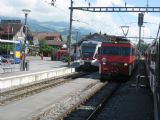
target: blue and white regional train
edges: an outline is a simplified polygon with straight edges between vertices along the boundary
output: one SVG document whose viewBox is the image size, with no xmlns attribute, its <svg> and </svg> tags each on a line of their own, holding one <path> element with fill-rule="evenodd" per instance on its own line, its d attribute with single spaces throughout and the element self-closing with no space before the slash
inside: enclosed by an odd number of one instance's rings
<svg viewBox="0 0 160 120">
<path fill-rule="evenodd" d="M 80 46 L 81 59 L 80 60 L 80 66 L 82 70 L 89 70 L 95 68 L 99 69 L 98 68 L 99 66 L 98 55 L 98 50 L 101 46 L 101 43 L 103 42 L 95 41 L 90 40 L 92 41 L 83 41 Z"/>
<path fill-rule="evenodd" d="M 154 116 L 155 120 L 160 120 L 160 76 L 159 78 L 160 72 L 160 47 L 159 42 L 160 44 L 160 38 L 153 41 L 153 42 L 148 48 L 145 55 L 146 57 L 146 64 L 147 72 L 150 84 L 151 89 L 153 93 L 154 105 Z"/>
</svg>

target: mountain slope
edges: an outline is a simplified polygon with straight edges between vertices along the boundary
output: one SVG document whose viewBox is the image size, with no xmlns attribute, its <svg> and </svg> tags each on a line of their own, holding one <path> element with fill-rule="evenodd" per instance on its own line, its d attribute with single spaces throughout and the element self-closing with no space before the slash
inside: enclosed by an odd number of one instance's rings
<svg viewBox="0 0 160 120">
<path fill-rule="evenodd" d="M 61 21 L 57 22 L 52 21 L 44 22 L 40 22 L 35 20 L 29 19 L 27 20 L 27 24 L 28 24 L 31 31 L 32 32 L 57 32 L 61 34 L 63 37 L 65 41 L 67 37 L 67 36 L 69 33 L 69 23 Z M 77 27 L 76 29 L 73 25 L 72 29 L 73 33 L 72 32 L 72 37 L 74 41 L 77 39 L 79 40 L 81 37 L 92 32 L 92 33 L 95 32 L 94 30 L 85 28 L 78 28 L 78 39 L 77 36 Z M 10 17 L 0 16 L 0 19 L 3 20 L 8 19 L 13 20 L 11 19 L 16 20 L 21 20 L 22 22 L 23 23 L 24 23 L 24 19 L 17 17 Z"/>
</svg>

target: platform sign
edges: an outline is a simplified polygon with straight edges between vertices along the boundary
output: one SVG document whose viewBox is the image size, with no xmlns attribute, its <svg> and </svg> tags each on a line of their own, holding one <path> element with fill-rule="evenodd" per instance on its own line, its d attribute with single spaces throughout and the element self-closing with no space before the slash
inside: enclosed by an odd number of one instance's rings
<svg viewBox="0 0 160 120">
<path fill-rule="evenodd" d="M 16 44 L 15 55 L 15 63 L 20 63 L 20 57 L 21 53 L 20 55 L 21 47 L 21 42 L 19 41 L 18 40 Z"/>
</svg>

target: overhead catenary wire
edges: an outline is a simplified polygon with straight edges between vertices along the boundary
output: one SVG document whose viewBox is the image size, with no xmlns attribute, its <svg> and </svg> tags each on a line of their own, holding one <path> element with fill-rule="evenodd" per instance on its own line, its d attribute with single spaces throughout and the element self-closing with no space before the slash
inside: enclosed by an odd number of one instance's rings
<svg viewBox="0 0 160 120">
<path fill-rule="evenodd" d="M 55 1 L 57 0 L 52 0 L 52 2 L 47 4 L 50 4 L 54 7 L 60 10 L 67 15 L 68 15 L 69 18 L 70 14 L 71 13 L 66 12 L 66 10 L 56 6 Z M 83 23 L 89 25 L 91 25 L 89 23 L 76 19 L 74 19 L 72 20 L 78 22 Z M 87 0 L 84 1 L 87 2 Z M 53 1 L 54 3 L 55 4 L 52 3 Z M 47 2 L 46 0 L 45 2 Z"/>
<path fill-rule="evenodd" d="M 75 19 L 72 20 L 74 21 L 86 24 L 92 26 L 90 27 L 94 26 L 90 24 L 86 22 L 84 22 L 78 19 L 77 20 Z M 119 16 L 123 23 L 126 24 L 126 19 L 123 18 L 123 16 L 120 16 L 122 15 L 118 13 Z M 62 12 L 68 15 L 70 14 L 65 12 L 67 11 L 57 7 L 55 3 L 54 5 L 54 6 L 62 11 L 64 11 Z M 82 0 L 84 4 L 85 1 L 89 6 L 90 1 L 91 0 Z M 127 2 L 126 1 L 128 0 L 125 0 L 124 5 L 124 6 L 128 6 Z M 76 6 L 78 4 L 78 0 L 74 0 L 74 4 L 77 2 Z M 147 0 L 147 4 L 148 4 L 148 0 Z M 51 0 L 54 1 L 55 2 L 55 0 Z M 76 17 L 78 16 L 73 16 Z M 75 1 L 76 1 L 76 2 L 75 3 Z M 94 27 L 94 28 L 95 28 L 96 27 Z"/>
<path fill-rule="evenodd" d="M 156 38 L 157 39 L 158 38 L 160 29 L 160 22 L 159 25 L 157 33 Z"/>
<path fill-rule="evenodd" d="M 66 12 L 67 11 L 63 9 L 56 6 L 55 1 L 57 0 L 52 0 L 51 3 L 52 6 L 60 10 L 68 16 L 70 16 L 70 14 Z M 87 23 L 87 22 L 82 21 L 78 19 L 77 20 L 75 19 L 72 20 L 74 21 L 86 24 L 90 26 L 91 28 L 95 29 L 95 26 L 95 25 Z M 88 4 L 89 8 L 91 5 L 91 4 L 90 0 L 83 0 Z M 119 15 L 123 22 L 125 23 L 125 20 Z M 73 3 L 76 4 L 76 2 Z M 92 27 L 93 25 L 94 27 L 94 28 Z M 96 28 L 97 28 L 97 27 L 96 26 Z M 99 28 L 98 27 L 98 29 L 99 29 Z"/>
</svg>

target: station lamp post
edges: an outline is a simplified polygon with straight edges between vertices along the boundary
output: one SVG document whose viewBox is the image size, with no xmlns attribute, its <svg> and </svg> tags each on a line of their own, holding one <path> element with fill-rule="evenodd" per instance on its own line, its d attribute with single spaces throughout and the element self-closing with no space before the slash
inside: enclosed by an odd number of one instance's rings
<svg viewBox="0 0 160 120">
<path fill-rule="evenodd" d="M 25 24 L 24 22 L 25 33 L 24 46 L 24 54 L 23 67 L 23 71 L 25 71 L 26 65 L 26 49 L 27 35 L 27 16 L 31 11 L 32 10 L 25 9 L 21 10 L 24 12 L 25 16 Z"/>
<path fill-rule="evenodd" d="M 68 66 L 70 67 L 71 62 L 70 64 L 71 60 L 71 37 L 72 39 L 71 35 L 72 29 L 72 24 L 73 18 L 72 20 L 73 14 L 73 7 L 72 9 L 73 5 L 73 0 L 71 0 L 70 14 L 70 22 L 69 29 L 68 42 Z"/>
</svg>

